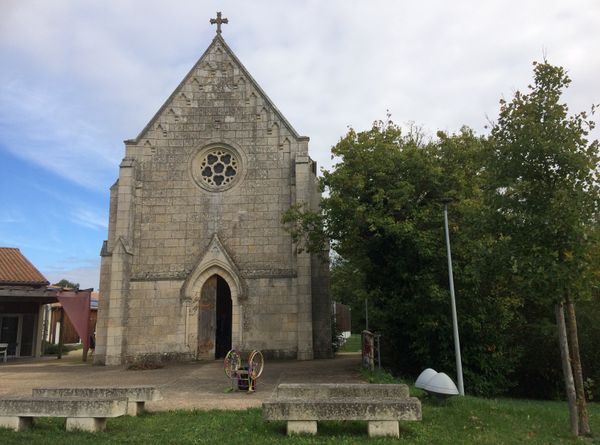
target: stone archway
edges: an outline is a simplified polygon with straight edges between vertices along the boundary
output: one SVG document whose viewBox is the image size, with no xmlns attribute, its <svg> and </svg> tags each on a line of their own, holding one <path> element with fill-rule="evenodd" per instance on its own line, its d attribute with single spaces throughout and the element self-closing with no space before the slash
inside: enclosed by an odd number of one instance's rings
<svg viewBox="0 0 600 445">
<path fill-rule="evenodd" d="M 200 299 L 198 303 L 197 334 L 197 348 L 196 355 L 200 358 L 224 358 L 228 351 L 232 348 L 233 318 L 233 307 L 230 288 L 225 279 L 216 274 L 206 280 L 202 288 Z"/>
<path fill-rule="evenodd" d="M 216 332 L 217 288 L 220 279 L 224 294 L 228 288 L 231 304 L 231 349 L 243 349 L 242 317 L 244 296 L 245 296 L 244 285 L 238 270 L 215 233 L 202 258 L 183 284 L 181 288 L 181 297 L 186 306 L 185 339 L 186 345 L 191 354 L 198 359 L 214 359 L 216 351 Z M 206 326 L 202 327 L 201 316 L 203 321 L 206 320 Z"/>
<path fill-rule="evenodd" d="M 219 276 L 217 276 L 216 321 L 215 344 L 215 358 L 224 358 L 228 351 L 232 349 L 232 306 L 231 293 L 226 281 Z"/>
</svg>

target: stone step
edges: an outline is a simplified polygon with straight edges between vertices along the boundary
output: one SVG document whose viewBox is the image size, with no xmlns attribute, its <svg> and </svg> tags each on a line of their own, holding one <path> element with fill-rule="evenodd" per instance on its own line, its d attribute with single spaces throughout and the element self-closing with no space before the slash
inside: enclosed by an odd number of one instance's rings
<svg viewBox="0 0 600 445">
<path fill-rule="evenodd" d="M 278 399 L 300 399 L 304 400 L 311 399 L 354 398 L 381 399 L 407 399 L 409 396 L 409 390 L 407 385 L 401 384 L 279 384 L 274 395 Z"/>
<path fill-rule="evenodd" d="M 162 400 L 162 396 L 157 388 L 153 386 L 137 386 L 133 387 L 90 387 L 68 388 L 36 388 L 32 390 L 33 397 L 44 397 L 61 398 L 65 397 L 114 399 L 127 398 L 128 402 L 127 414 L 133 416 L 137 415 L 144 411 L 144 405 L 146 401 L 155 401 Z"/>
<path fill-rule="evenodd" d="M 48 398 L 42 397 L 20 398 L 16 397 L 12 398 L 2 397 L 0 400 L 0 416 L 7 417 L 17 416 L 18 417 L 68 417 L 72 418 L 77 417 L 85 418 L 98 417 L 109 418 L 121 416 L 125 414 L 127 409 L 127 398 L 112 399 L 94 398 L 89 399 L 75 398 Z"/>
<path fill-rule="evenodd" d="M 16 431 L 22 431 L 30 429 L 33 424 L 33 419 L 37 417 L 61 417 L 66 418 L 66 427 L 67 431 L 80 430 L 92 432 L 103 431 L 106 427 L 107 418 L 120 417 L 126 413 L 128 402 L 126 398 L 116 399 L 51 398 L 45 398 L 33 397 L 31 398 L 0 398 L 0 427 L 12 429 Z"/>
<path fill-rule="evenodd" d="M 405 399 L 391 400 L 344 398 L 324 400 L 273 399 L 263 403 L 263 416 L 265 420 L 311 421 L 332 420 L 394 421 L 404 420 L 413 421 L 421 420 L 421 404 L 417 398 L 411 397 Z"/>
</svg>

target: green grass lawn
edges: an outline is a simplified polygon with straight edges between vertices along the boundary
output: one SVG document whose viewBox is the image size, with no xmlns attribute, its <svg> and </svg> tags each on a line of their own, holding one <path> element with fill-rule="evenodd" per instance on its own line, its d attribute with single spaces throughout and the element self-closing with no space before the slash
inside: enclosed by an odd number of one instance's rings
<svg viewBox="0 0 600 445">
<path fill-rule="evenodd" d="M 455 397 L 442 407 L 423 397 L 423 422 L 401 422 L 401 443 L 396 439 L 368 439 L 365 422 L 320 422 L 318 436 L 285 437 L 285 422 L 266 423 L 262 420 L 260 408 L 241 411 L 179 411 L 145 414 L 136 418 L 126 417 L 109 420 L 107 432 L 95 433 L 65 432 L 61 419 L 37 419 L 32 431 L 20 433 L 0 429 L 0 444 L 156 444 L 342 444 L 489 444 L 551 444 L 600 443 L 599 439 L 576 440 L 568 433 L 568 416 L 566 403 L 504 399 L 490 400 L 471 397 Z M 590 405 L 591 428 L 600 438 L 600 406 L 594 404 Z"/>
<path fill-rule="evenodd" d="M 568 428 L 568 412 L 566 402 L 505 399 L 487 399 L 472 397 L 453 397 L 443 404 L 430 399 L 421 391 L 411 386 L 411 394 L 420 398 L 422 402 L 423 418 L 422 422 L 401 422 L 401 440 L 389 438 L 368 439 L 365 422 L 320 422 L 317 436 L 285 437 L 285 422 L 263 422 L 260 408 L 241 411 L 176 411 L 144 414 L 136 418 L 128 417 L 109 419 L 107 431 L 102 433 L 64 432 L 64 419 L 37 419 L 31 431 L 19 433 L 0 429 L 0 444 L 71 444 L 75 445 L 100 444 L 290 444 L 405 444 L 600 444 L 600 404 L 590 404 L 590 421 L 595 437 L 578 440 L 570 435 Z M 363 372 L 364 379 L 373 383 L 393 383 L 398 381 L 387 372 Z"/>
<path fill-rule="evenodd" d="M 339 349 L 339 352 L 360 352 L 361 350 L 361 335 L 359 334 L 351 334 L 351 335 L 346 341 L 343 346 Z"/>
</svg>

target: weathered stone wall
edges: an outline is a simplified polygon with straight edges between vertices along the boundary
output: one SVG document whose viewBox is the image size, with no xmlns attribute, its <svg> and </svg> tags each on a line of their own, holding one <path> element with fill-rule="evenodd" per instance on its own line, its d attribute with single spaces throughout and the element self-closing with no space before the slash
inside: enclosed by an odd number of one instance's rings
<svg viewBox="0 0 600 445">
<path fill-rule="evenodd" d="M 159 353 L 191 354 L 185 343 L 184 331 L 185 327 L 185 308 L 181 303 L 179 292 L 182 282 L 181 280 L 171 281 L 164 280 L 162 281 L 151 281 L 131 282 L 128 301 L 127 339 L 126 356 L 132 356 Z"/>
<path fill-rule="evenodd" d="M 99 294 L 104 297 L 99 300 L 99 308 L 97 316 L 96 333 L 96 345 L 94 361 L 103 361 L 106 353 L 107 329 L 107 318 L 109 302 L 108 296 L 111 278 L 111 259 L 112 245 L 108 244 L 114 242 L 114 233 L 116 225 L 116 221 L 118 201 L 118 181 L 110 188 L 110 196 L 108 240 L 104 241 L 100 254 L 101 260 L 99 283 Z"/>
<path fill-rule="evenodd" d="M 194 357 L 197 353 L 198 307 L 202 282 L 198 268 L 216 235 L 229 270 L 223 278 L 236 288 L 233 296 L 234 346 L 244 349 L 260 349 L 272 356 L 312 358 L 313 339 L 312 318 L 317 308 L 325 308 L 329 317 L 329 302 L 321 272 L 312 272 L 309 254 L 296 255 L 290 238 L 281 222 L 282 215 L 294 202 L 305 201 L 313 208 L 317 195 L 306 138 L 298 136 L 252 79 L 221 38 L 217 38 L 136 140 L 126 141 L 126 153 L 116 190 L 111 192 L 109 239 L 104 247 L 101 276 L 101 315 L 98 338 L 98 362 L 115 362 L 120 347 L 122 358 L 150 354 L 179 354 Z M 222 147 L 235 161 L 235 172 L 227 188 L 208 183 L 203 169 L 206 165 L 205 150 Z M 199 280 L 197 285 L 188 282 L 192 276 Z"/>
<path fill-rule="evenodd" d="M 289 358 L 295 358 L 297 346 L 297 306 L 293 289 L 295 278 L 260 278 L 248 280 L 248 300 L 244 322 L 245 331 L 244 336 L 245 349 L 260 349 L 266 357 Z"/>
</svg>

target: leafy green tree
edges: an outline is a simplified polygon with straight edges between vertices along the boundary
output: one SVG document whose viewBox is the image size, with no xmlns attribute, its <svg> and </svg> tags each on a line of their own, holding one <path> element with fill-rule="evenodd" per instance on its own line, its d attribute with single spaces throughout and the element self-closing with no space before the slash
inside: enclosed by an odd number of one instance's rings
<svg viewBox="0 0 600 445">
<path fill-rule="evenodd" d="M 351 309 L 351 332 L 358 333 L 365 329 L 366 324 L 365 315 L 365 300 L 367 299 L 362 272 L 347 261 L 336 255 L 333 255 L 330 273 L 330 281 L 331 285 L 330 292 L 332 300 L 348 305 Z"/>
<path fill-rule="evenodd" d="M 492 127 L 487 165 L 489 182 L 488 198 L 498 236 L 506 245 L 504 260 L 512 273 L 513 291 L 525 299 L 525 314 L 536 314 L 533 318 L 538 322 L 543 319 L 544 307 L 549 317 L 554 304 L 566 305 L 569 343 L 579 410 L 579 434 L 589 434 L 577 334 L 574 300 L 590 296 L 592 271 L 592 249 L 594 244 L 590 242 L 597 219 L 600 199 L 597 177 L 599 159 L 598 142 L 588 140 L 589 132 L 594 125 L 585 112 L 569 116 L 567 105 L 561 102 L 562 91 L 569 86 L 570 81 L 563 68 L 544 63 L 534 63 L 534 81 L 527 94 L 516 92 L 511 102 L 501 101 L 498 122 Z"/>
<path fill-rule="evenodd" d="M 453 373 L 455 364 L 452 342 L 452 329 L 441 198 L 451 196 L 456 202 L 451 209 L 451 226 L 461 334 L 465 375 L 471 393 L 496 394 L 507 390 L 512 384 L 511 373 L 520 356 L 520 349 L 510 347 L 519 301 L 498 292 L 487 277 L 494 273 L 493 265 L 488 261 L 491 237 L 483 235 L 482 182 L 482 140 L 466 128 L 454 135 L 439 133 L 437 141 L 426 141 L 422 133 L 414 129 L 405 134 L 389 120 L 377 123 L 369 131 L 357 132 L 351 129 L 331 151 L 340 160 L 330 172 L 324 172 L 322 184 L 329 194 L 321 202 L 322 214 L 312 213 L 294 206 L 284 217 L 294 238 L 304 248 L 316 251 L 327 238 L 344 262 L 343 275 L 355 271 L 353 283 L 362 288 L 352 293 L 360 299 L 369 298 L 369 327 L 383 332 L 382 345 L 385 364 L 406 375 L 416 375 L 427 366 Z"/>
<path fill-rule="evenodd" d="M 319 252 L 328 241 L 340 258 L 332 272 L 332 292 L 362 317 L 365 297 L 369 300 L 369 326 L 382 332 L 384 364 L 399 373 L 414 376 L 428 365 L 451 374 L 455 371 L 441 198 L 454 198 L 449 210 L 459 323 L 466 388 L 468 393 L 490 395 L 510 390 L 533 397 L 559 397 L 561 349 L 557 349 L 557 322 L 566 309 L 569 343 L 582 421 L 575 424 L 584 435 L 587 431 L 584 391 L 594 392 L 594 382 L 583 379 L 581 369 L 596 377 L 600 347 L 596 339 L 600 317 L 587 300 L 593 286 L 600 287 L 600 240 L 598 174 L 598 142 L 587 140 L 593 124 L 585 113 L 567 116 L 567 107 L 559 101 L 563 89 L 570 83 L 563 70 L 545 63 L 535 65 L 535 81 L 528 94 L 516 93 L 512 102 L 501 102 L 500 116 L 488 138 L 477 137 L 467 128 L 450 135 L 440 132 L 433 141 L 414 128 L 404 134 L 392 121 L 376 122 L 371 130 L 360 132 L 351 129 L 331 151 L 339 160 L 320 182 L 327 193 L 321 204 L 321 212 L 309 212 L 301 206 L 292 207 L 283 218 L 299 248 Z M 586 311 L 581 320 L 583 361 L 579 359 L 576 317 L 574 311 L 576 299 Z"/>
<path fill-rule="evenodd" d="M 79 283 L 75 283 L 63 278 L 58 282 L 53 285 L 56 286 L 64 288 L 77 289 L 78 289 L 80 285 Z"/>
</svg>

